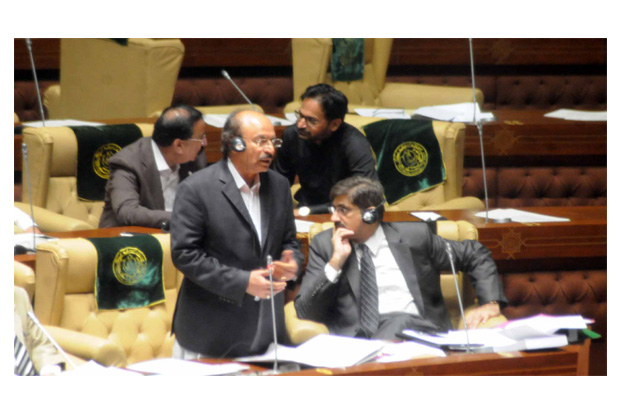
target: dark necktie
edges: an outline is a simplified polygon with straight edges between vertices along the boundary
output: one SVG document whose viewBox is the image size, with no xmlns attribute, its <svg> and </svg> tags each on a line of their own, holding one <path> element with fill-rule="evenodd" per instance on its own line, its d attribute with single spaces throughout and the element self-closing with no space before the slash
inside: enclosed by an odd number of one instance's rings
<svg viewBox="0 0 625 415">
<path fill-rule="evenodd" d="M 15 363 L 14 374 L 22 376 L 32 376 L 36 375 L 36 373 L 31 359 L 26 348 L 15 334 L 14 341 L 14 349 Z"/>
<path fill-rule="evenodd" d="M 378 291 L 375 269 L 371 258 L 371 254 L 369 248 L 365 244 L 361 244 L 360 247 L 362 254 L 360 262 L 361 274 L 361 298 L 360 319 L 362 327 L 368 338 L 377 331 L 379 322 Z"/>
</svg>

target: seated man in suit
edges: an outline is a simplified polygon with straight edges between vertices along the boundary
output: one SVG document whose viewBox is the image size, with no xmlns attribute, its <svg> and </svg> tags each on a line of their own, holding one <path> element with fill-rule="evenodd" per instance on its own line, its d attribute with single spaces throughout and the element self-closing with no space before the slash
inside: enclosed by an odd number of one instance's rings
<svg viewBox="0 0 625 415">
<path fill-rule="evenodd" d="M 228 115 L 222 134 L 222 147 L 223 159 L 184 181 L 178 189 L 171 222 L 171 250 L 173 263 L 184 275 L 177 302 L 173 320 L 173 331 L 176 337 L 173 353 L 175 358 L 192 359 L 203 357 L 233 357 L 263 353 L 273 341 L 273 328 L 271 302 L 272 286 L 275 298 L 277 339 L 280 344 L 287 340 L 284 316 L 284 291 L 287 281 L 294 279 L 303 262 L 303 257 L 296 236 L 292 200 L 288 181 L 284 177 L 269 169 L 275 150 L 281 143 L 270 120 L 262 114 L 251 110 L 241 110 Z M 268 279 L 268 255 L 274 259 L 273 286 Z"/>
<path fill-rule="evenodd" d="M 204 148 L 206 144 L 205 125 L 201 114 L 197 109 L 182 105 L 166 108 L 155 123 L 153 137 L 145 137 L 124 148 L 109 159 L 110 176 L 106 186 L 105 203 L 99 224 L 99 228 L 122 226 L 141 226 L 157 228 L 168 225 L 178 184 L 194 172 L 206 167 L 207 163 Z"/>
<path fill-rule="evenodd" d="M 340 180 L 355 175 L 362 176 L 377 180 L 376 166 L 368 141 L 358 129 L 344 122 L 344 118 L 347 111 L 348 101 L 343 93 L 326 84 L 318 84 L 308 88 L 301 97 L 301 110 L 296 112 L 298 119 L 296 124 L 286 129 L 282 135 L 283 145 L 278 151 L 272 168 L 287 177 L 292 185 L 297 175 L 301 186 L 295 197 L 303 211 L 309 209 L 306 213 L 326 213 L 330 203 L 328 197 L 331 187 Z"/>
<path fill-rule="evenodd" d="M 14 286 L 14 328 L 15 332 L 14 341 L 14 371 L 15 375 L 52 375 L 59 374 L 65 367 L 65 360 L 61 354 L 54 346 L 42 331 L 27 315 L 32 309 L 28 295 L 24 289 L 20 287 Z"/>
<path fill-rule="evenodd" d="M 495 264 L 489 251 L 476 240 L 448 241 L 432 233 L 427 225 L 421 222 L 404 222 L 388 223 L 382 222 L 384 207 L 383 188 L 379 182 L 360 177 L 352 177 L 339 182 L 332 188 L 331 195 L 334 227 L 317 235 L 311 243 L 307 268 L 295 301 L 298 318 L 313 320 L 326 324 L 331 333 L 348 336 L 382 339 L 397 339 L 396 334 L 405 329 L 433 331 L 446 331 L 452 328 L 445 306 L 440 285 L 440 270 L 451 270 L 446 244 L 452 248 L 455 269 L 468 273 L 481 306 L 467 315 L 467 327 L 475 327 L 483 321 L 500 314 L 500 305 L 506 302 Z"/>
</svg>

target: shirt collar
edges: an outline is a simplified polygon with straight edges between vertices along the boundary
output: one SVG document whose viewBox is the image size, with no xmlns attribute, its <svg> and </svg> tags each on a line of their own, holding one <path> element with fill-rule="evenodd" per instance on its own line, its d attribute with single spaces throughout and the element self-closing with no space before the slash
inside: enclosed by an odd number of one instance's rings
<svg viewBox="0 0 625 415">
<path fill-rule="evenodd" d="M 234 179 L 236 185 L 238 189 L 242 189 L 249 188 L 246 182 L 241 176 L 236 168 L 232 162 L 230 158 L 227 158 L 227 164 L 228 168 Z M 254 180 L 254 184 L 250 189 L 254 191 L 259 189 L 260 185 L 259 175 L 257 174 Z"/>
<path fill-rule="evenodd" d="M 157 169 L 160 172 L 166 171 L 174 173 L 177 173 L 179 167 L 177 164 L 173 170 L 170 168 L 163 156 L 157 144 L 151 138 L 151 144 Z"/>
<path fill-rule="evenodd" d="M 365 243 L 372 253 L 373 255 L 377 256 L 378 251 L 385 242 L 387 240 L 382 227 L 379 223 L 376 230 Z"/>
</svg>

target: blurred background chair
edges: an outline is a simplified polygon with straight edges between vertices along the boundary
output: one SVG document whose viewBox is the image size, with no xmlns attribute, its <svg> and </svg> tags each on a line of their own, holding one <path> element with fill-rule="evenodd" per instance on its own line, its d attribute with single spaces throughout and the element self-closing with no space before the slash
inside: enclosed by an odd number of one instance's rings
<svg viewBox="0 0 625 415">
<path fill-rule="evenodd" d="M 163 279 L 165 294 L 165 302 L 154 306 L 122 310 L 98 310 L 94 290 L 98 257 L 95 247 L 86 239 L 62 239 L 42 244 L 38 247 L 37 258 L 34 310 L 41 323 L 51 327 L 51 333 L 62 347 L 80 350 L 95 337 L 118 346 L 123 350 L 124 361 L 119 363 L 120 366 L 150 359 L 170 357 L 175 337 L 171 333 L 172 320 L 179 289 L 183 276 L 173 265 L 170 253 L 170 234 L 155 234 L 163 253 Z"/>
<path fill-rule="evenodd" d="M 327 334 L 329 329 L 323 324 L 308 320 L 298 319 L 293 302 L 289 302 L 285 307 L 285 316 L 288 335 L 293 344 L 300 344 L 319 334 Z M 455 241 L 472 240 L 478 240 L 478 231 L 474 225 L 465 221 L 437 221 L 437 234 L 443 238 Z M 464 327 L 461 316 L 453 275 L 454 274 L 441 274 L 441 289 L 447 310 L 453 327 L 459 329 Z M 478 305 L 476 297 L 468 278 L 464 276 L 462 272 L 457 272 L 458 287 L 461 294 L 463 305 L 466 313 Z M 312 225 L 309 232 L 309 242 L 320 232 L 333 227 L 333 222 L 325 222 Z M 490 319 L 479 327 L 494 327 L 506 321 L 505 316 L 501 315 Z"/>
<path fill-rule="evenodd" d="M 50 119 L 76 119 L 93 120 L 140 117 L 149 117 L 167 107 L 171 104 L 178 75 L 184 55 L 184 46 L 179 39 L 145 39 L 141 38 L 119 39 L 97 39 L 63 38 L 61 42 L 60 69 L 60 85 L 54 85 L 45 90 L 44 101 Z"/>
<path fill-rule="evenodd" d="M 27 144 L 32 198 L 33 205 L 57 214 L 65 216 L 83 222 L 71 224 L 75 228 L 62 230 L 96 229 L 103 209 L 103 201 L 83 201 L 78 198 L 76 181 L 78 152 L 77 139 L 72 129 L 68 127 L 47 127 L 43 128 L 24 128 L 23 133 L 23 142 Z M 22 182 L 23 186 L 22 197 L 23 203 L 28 204 L 30 198 L 29 194 L 25 163 L 22 167 Z M 143 136 L 151 136 L 153 129 L 153 124 L 137 124 Z M 38 210 L 35 214 L 35 220 L 38 224 L 47 223 L 43 213 Z"/>
<path fill-rule="evenodd" d="M 386 77 L 393 40 L 388 38 L 365 38 L 364 43 L 364 74 L 362 80 L 346 81 L 334 81 L 329 70 L 333 44 L 331 38 L 293 38 L 292 43 L 293 82 L 294 101 L 286 105 L 284 113 L 299 109 L 299 98 L 308 86 L 326 82 L 344 93 L 348 99 L 350 112 L 359 107 L 374 107 L 414 109 L 424 106 L 440 105 L 467 102 L 473 102 L 473 90 L 469 88 L 386 82 Z M 477 101 L 481 106 L 485 100 L 482 91 L 476 90 Z"/>
</svg>

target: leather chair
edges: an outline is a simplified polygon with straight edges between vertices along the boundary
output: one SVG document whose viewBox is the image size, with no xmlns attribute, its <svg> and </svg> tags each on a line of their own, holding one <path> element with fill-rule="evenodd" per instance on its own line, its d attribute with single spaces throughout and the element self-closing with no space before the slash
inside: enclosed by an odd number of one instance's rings
<svg viewBox="0 0 625 415">
<path fill-rule="evenodd" d="M 59 214 L 53 212 L 41 207 L 33 206 L 33 212 L 36 225 L 43 233 L 52 232 L 64 232 L 84 230 L 93 229 L 93 227 L 84 221 Z M 14 205 L 26 213 L 30 216 L 31 213 L 29 204 L 21 202 L 14 202 Z M 14 225 L 14 233 L 23 233 L 24 230 Z"/>
<path fill-rule="evenodd" d="M 391 53 L 393 39 L 383 38 L 366 38 L 364 48 L 364 72 L 363 79 L 349 82 L 333 80 L 328 70 L 332 52 L 332 38 L 293 38 L 292 45 L 294 100 L 285 107 L 285 113 L 298 109 L 300 97 L 307 87 L 320 83 L 330 84 L 345 94 L 350 104 L 350 112 L 359 107 L 376 108 L 374 107 L 415 109 L 425 106 L 473 102 L 473 92 L 471 88 L 426 85 L 386 82 L 386 75 Z M 477 101 L 481 106 L 485 100 L 481 90 L 476 90 Z"/>
<path fill-rule="evenodd" d="M 127 39 L 127 46 L 110 39 L 82 39 L 62 38 L 61 43 L 60 72 L 60 85 L 55 85 L 45 90 L 44 101 L 50 119 L 65 119 L 69 118 L 91 120 L 140 117 L 149 117 L 171 104 L 178 75 L 184 55 L 184 46 L 179 39 L 147 39 L 133 38 Z"/>
<path fill-rule="evenodd" d="M 297 317 L 293 301 L 285 305 L 285 315 L 287 332 L 292 343 L 299 344 L 319 334 L 327 334 L 329 329 L 323 324 L 308 320 L 302 320 Z M 437 221 L 437 234 L 446 239 L 457 241 L 478 239 L 478 231 L 474 225 L 465 221 Z M 459 329 L 464 327 L 461 316 L 454 280 L 453 274 L 441 274 L 441 289 L 451 322 L 453 327 Z M 470 283 L 462 272 L 457 272 L 458 287 L 462 298 L 465 314 L 477 305 L 477 300 Z M 309 233 L 309 242 L 313 239 L 316 234 L 333 226 L 332 222 L 312 224 Z M 481 324 L 480 327 L 494 327 L 506 321 L 505 316 L 501 315 L 490 319 L 485 323 Z"/>
<path fill-rule="evenodd" d="M 122 349 L 124 360 L 115 364 L 121 366 L 141 361 L 171 356 L 174 340 L 171 330 L 174 309 L 183 275 L 174 267 L 170 253 L 170 234 L 155 234 L 163 249 L 163 278 L 166 301 L 155 306 L 124 310 L 98 310 L 94 292 L 96 276 L 97 256 L 95 247 L 85 239 L 62 239 L 42 244 L 38 247 L 36 267 L 35 301 L 34 306 L 35 312 L 42 324 L 51 326 L 51 333 L 62 347 L 81 350 L 95 338 L 99 341 L 103 340 Z"/>
<path fill-rule="evenodd" d="M 46 223 L 53 220 L 44 218 L 43 209 L 49 211 L 76 220 L 68 228 L 62 230 L 96 229 L 103 209 L 103 201 L 93 202 L 83 201 L 78 198 L 76 187 L 77 161 L 77 141 L 74 133 L 69 127 L 47 127 L 43 128 L 24 128 L 23 133 L 23 142 L 27 144 L 32 198 L 33 205 L 43 210 L 35 213 L 35 219 L 38 224 Z M 28 205 L 29 197 L 27 175 L 23 173 L 23 182 L 22 201 Z M 136 124 L 141 130 L 143 136 L 151 136 L 153 129 L 153 124 Z M 27 171 L 23 162 L 22 171 Z"/>
<path fill-rule="evenodd" d="M 22 288 L 26 291 L 31 301 L 34 297 L 35 291 L 35 275 L 34 270 L 30 267 L 24 264 L 14 260 L 14 285 Z"/>
</svg>

